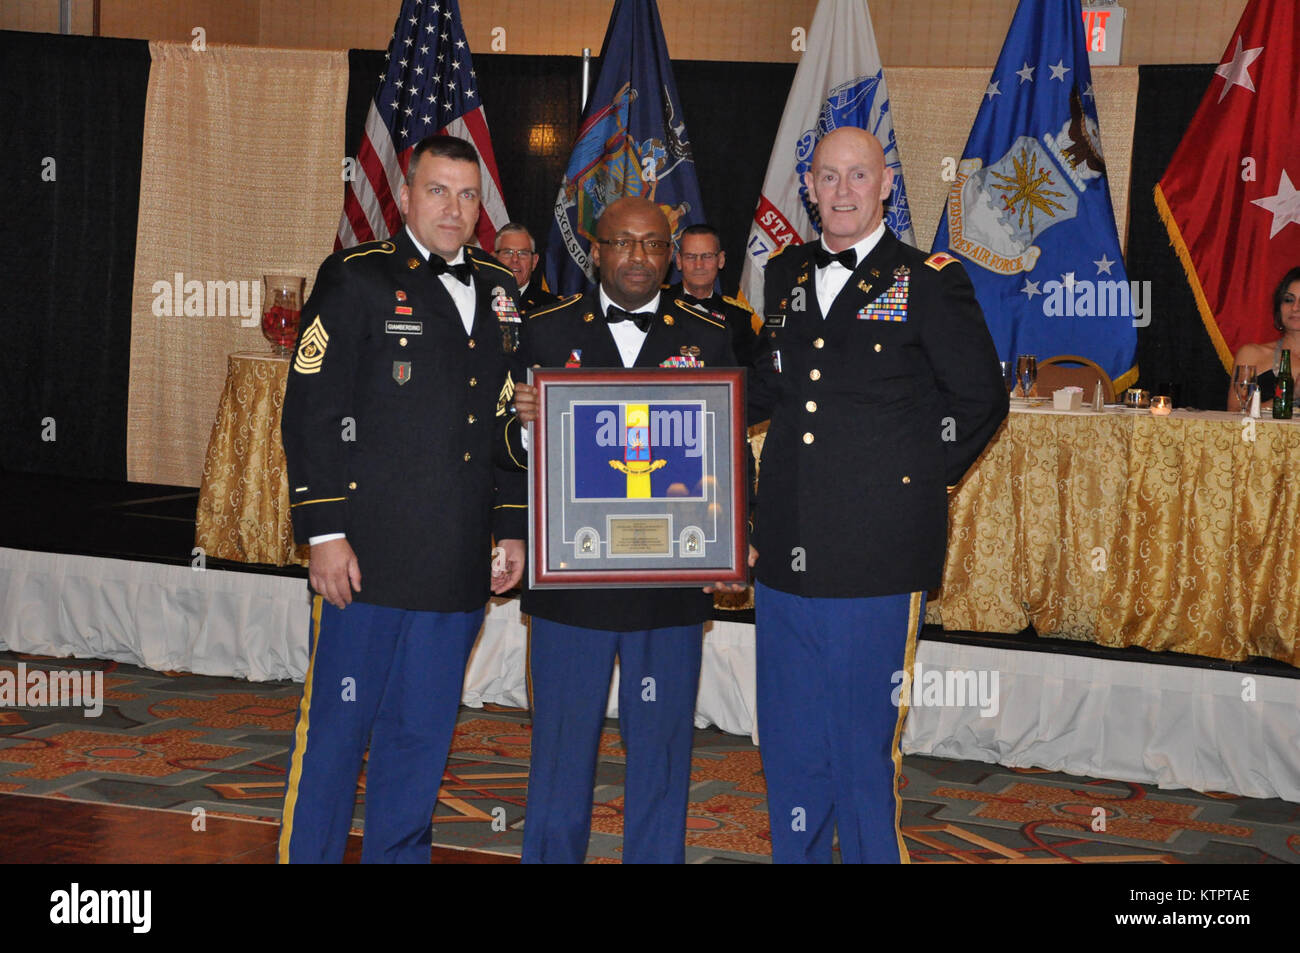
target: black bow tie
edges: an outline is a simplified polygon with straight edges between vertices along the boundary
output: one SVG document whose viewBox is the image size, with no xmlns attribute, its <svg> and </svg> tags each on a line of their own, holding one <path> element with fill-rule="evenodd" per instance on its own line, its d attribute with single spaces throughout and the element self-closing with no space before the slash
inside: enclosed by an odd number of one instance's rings
<svg viewBox="0 0 1300 953">
<path fill-rule="evenodd" d="M 431 253 L 428 260 L 430 267 L 435 275 L 449 274 L 467 286 L 471 283 L 472 267 L 468 261 L 464 260 L 456 264 L 448 264 L 445 259 L 436 254 Z"/>
<path fill-rule="evenodd" d="M 654 315 L 650 312 L 629 312 L 620 307 L 611 304 L 606 311 L 606 319 L 608 323 L 612 324 L 628 320 L 632 321 L 638 329 L 644 332 L 649 330 Z"/>
<path fill-rule="evenodd" d="M 855 270 L 857 263 L 856 253 L 852 248 L 836 253 L 832 253 L 820 246 L 815 251 L 814 259 L 817 268 L 823 268 L 828 266 L 833 262 L 838 262 L 850 271 Z"/>
</svg>

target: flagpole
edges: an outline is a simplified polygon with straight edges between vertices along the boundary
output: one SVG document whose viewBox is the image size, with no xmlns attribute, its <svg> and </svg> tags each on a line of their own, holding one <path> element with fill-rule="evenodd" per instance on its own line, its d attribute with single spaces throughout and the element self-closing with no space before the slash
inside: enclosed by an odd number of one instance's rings
<svg viewBox="0 0 1300 953">
<path fill-rule="evenodd" d="M 589 92 L 589 78 L 591 55 L 591 48 L 583 48 L 582 53 L 582 88 L 581 111 L 584 115 L 585 113 Z"/>
</svg>

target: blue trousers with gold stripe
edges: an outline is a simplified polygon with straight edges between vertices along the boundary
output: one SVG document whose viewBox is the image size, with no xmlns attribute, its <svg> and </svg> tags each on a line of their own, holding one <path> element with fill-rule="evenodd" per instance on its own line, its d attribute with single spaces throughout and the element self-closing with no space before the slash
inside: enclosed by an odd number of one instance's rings
<svg viewBox="0 0 1300 953">
<path fill-rule="evenodd" d="M 522 862 L 528 863 L 582 863 L 587 853 L 597 758 L 615 656 L 620 665 L 619 723 L 626 754 L 623 863 L 682 863 L 703 631 L 702 624 L 623 632 L 581 628 L 534 617 L 531 630 L 530 663 L 533 727 Z"/>
<path fill-rule="evenodd" d="M 767 787 L 773 858 L 777 863 L 830 863 L 836 828 L 843 862 L 897 863 L 908 861 L 898 824 L 902 801 L 897 789 L 901 768 L 899 742 L 906 709 L 891 701 L 902 671 L 910 671 L 924 609 L 924 592 L 866 598 L 805 598 L 760 585 L 756 586 L 757 717 L 761 756 Z"/>
<path fill-rule="evenodd" d="M 415 612 L 355 602 L 341 611 L 316 596 L 313 602 L 310 660 L 291 750 L 279 850 L 279 862 L 338 863 L 343 859 L 363 756 L 369 743 L 362 862 L 429 863 L 431 822 L 457 716 L 467 660 L 481 626 L 484 609 L 462 613 Z"/>
</svg>

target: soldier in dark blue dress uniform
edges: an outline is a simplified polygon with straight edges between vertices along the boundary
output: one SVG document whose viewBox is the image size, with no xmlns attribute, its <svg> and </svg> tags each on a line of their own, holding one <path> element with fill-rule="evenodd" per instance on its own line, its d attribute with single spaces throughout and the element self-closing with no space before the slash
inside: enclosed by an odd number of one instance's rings
<svg viewBox="0 0 1300 953">
<path fill-rule="evenodd" d="M 533 727 L 523 862 L 582 863 L 588 844 L 596 762 L 614 661 L 619 659 L 619 726 L 627 753 L 623 861 L 633 863 L 682 863 L 703 624 L 711 615 L 712 599 L 706 590 L 687 589 L 525 590 L 522 609 L 532 617 L 530 651 Z M 661 210 L 647 199 L 623 198 L 608 206 L 597 224 L 598 241 L 591 250 L 600 274 L 599 288 L 528 316 L 520 349 L 524 364 L 546 367 L 735 367 L 726 323 L 669 298 L 659 290 L 671 256 L 670 228 Z M 535 419 L 535 389 L 521 384 L 516 395 L 520 421 Z"/>
<path fill-rule="evenodd" d="M 477 152 L 464 140 L 435 135 L 416 145 L 399 203 L 407 226 L 391 239 L 339 251 L 324 261 L 305 308 L 284 402 L 282 427 L 296 540 L 311 545 L 310 584 L 313 591 L 309 664 L 290 757 L 279 852 L 281 862 L 341 862 L 363 757 L 369 745 L 363 862 L 429 862 L 430 825 L 457 715 L 466 661 L 480 627 L 489 590 L 505 592 L 522 573 L 527 491 L 522 475 L 493 465 L 504 458 L 508 364 L 502 341 L 515 341 L 519 324 L 513 275 L 490 256 L 467 245 L 479 215 L 480 177 Z M 492 537 L 505 549 L 506 568 L 492 576 Z"/>
<path fill-rule="evenodd" d="M 902 671 L 910 672 L 927 590 L 939 585 L 946 547 L 947 492 L 972 465 L 1004 419 L 1009 405 L 991 338 L 963 266 L 947 254 L 927 255 L 899 241 L 882 222 L 882 201 L 891 193 L 892 179 L 877 139 L 860 129 L 840 128 L 821 139 L 804 182 L 820 208 L 822 240 L 788 248 L 766 263 L 761 349 L 750 377 L 751 419 L 771 418 L 760 464 L 751 561 L 756 560 L 757 717 L 776 862 L 830 862 L 835 829 L 845 862 L 898 862 L 907 858 L 899 826 L 899 743 L 906 706 L 891 703 Z"/>
</svg>

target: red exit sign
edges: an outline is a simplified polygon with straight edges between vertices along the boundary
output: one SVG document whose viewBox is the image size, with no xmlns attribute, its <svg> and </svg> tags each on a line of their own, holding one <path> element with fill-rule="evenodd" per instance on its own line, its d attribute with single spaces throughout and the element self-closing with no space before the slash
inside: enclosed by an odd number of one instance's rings
<svg viewBox="0 0 1300 953">
<path fill-rule="evenodd" d="M 1106 40 L 1107 22 L 1113 11 L 1091 10 L 1084 10 L 1082 15 L 1085 26 L 1086 39 L 1088 52 L 1106 52 Z"/>
</svg>

